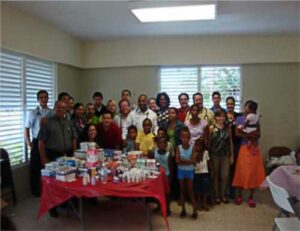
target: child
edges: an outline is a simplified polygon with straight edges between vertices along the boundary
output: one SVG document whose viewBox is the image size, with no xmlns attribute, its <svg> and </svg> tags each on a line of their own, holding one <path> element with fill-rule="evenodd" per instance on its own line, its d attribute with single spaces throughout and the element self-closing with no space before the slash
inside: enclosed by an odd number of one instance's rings
<svg viewBox="0 0 300 231">
<path fill-rule="evenodd" d="M 189 194 L 192 203 L 193 209 L 192 219 L 197 219 L 197 211 L 193 190 L 194 165 L 195 161 L 192 154 L 192 147 L 189 143 L 191 138 L 191 136 L 190 132 L 188 128 L 183 128 L 180 134 L 181 145 L 179 145 L 176 149 L 176 161 L 178 165 L 178 172 L 177 176 L 179 181 L 180 189 L 180 196 L 182 208 L 180 215 L 183 219 L 186 215 L 185 200 L 185 183 L 187 183 Z"/>
<path fill-rule="evenodd" d="M 255 132 L 256 132 L 259 126 L 259 120 L 260 116 L 257 113 L 258 104 L 257 103 L 253 101 L 252 103 L 248 105 L 249 106 L 245 108 L 245 112 L 247 115 L 244 124 L 239 126 L 238 128 L 243 130 L 243 132 L 250 134 L 250 133 Z M 257 140 L 249 140 L 247 144 L 248 148 L 251 149 L 252 149 L 252 154 L 256 154 L 258 145 Z"/>
<path fill-rule="evenodd" d="M 205 150 L 205 142 L 203 138 L 199 138 L 195 140 L 195 142 L 193 150 L 193 155 L 196 161 L 195 167 L 194 182 L 193 181 L 194 190 L 196 197 L 196 202 L 200 209 L 200 202 L 202 207 L 205 211 L 209 211 L 208 202 L 208 196 L 210 189 L 210 176 L 209 172 L 211 171 L 211 168 L 209 160 L 209 155 L 207 150 Z"/>
<path fill-rule="evenodd" d="M 124 144 L 123 151 L 123 153 L 127 153 L 131 151 L 135 150 L 135 143 L 137 136 L 137 127 L 133 125 L 132 125 L 128 127 L 128 131 L 127 136 L 126 144 Z"/>
<path fill-rule="evenodd" d="M 172 164 L 172 158 L 171 154 L 167 151 L 167 145 L 168 143 L 166 137 L 158 137 L 157 140 L 157 148 L 154 149 L 153 156 L 154 158 L 160 165 L 164 170 L 167 178 L 168 182 L 171 182 Z M 171 213 L 170 208 L 170 196 L 168 191 L 165 196 L 166 196 L 167 210 L 167 215 L 168 217 Z M 161 208 L 159 207 L 156 210 Z"/>
<path fill-rule="evenodd" d="M 171 143 L 170 141 L 169 143 L 167 132 L 165 129 L 160 127 L 157 132 L 157 137 L 156 135 L 155 142 L 156 142 L 154 148 L 154 149 L 157 148 L 157 142 L 158 138 L 163 137 L 165 137 L 167 140 L 167 144 L 166 151 L 170 153 L 171 157 L 174 158 L 175 156 L 175 154 L 173 146 Z"/>
<path fill-rule="evenodd" d="M 136 150 L 141 150 L 143 153 L 143 157 L 145 157 L 147 158 L 151 153 L 154 147 L 154 141 L 155 135 L 151 132 L 152 130 L 152 121 L 148 118 L 147 118 L 143 120 L 143 131 L 138 131 L 138 134 L 136 140 Z"/>
</svg>

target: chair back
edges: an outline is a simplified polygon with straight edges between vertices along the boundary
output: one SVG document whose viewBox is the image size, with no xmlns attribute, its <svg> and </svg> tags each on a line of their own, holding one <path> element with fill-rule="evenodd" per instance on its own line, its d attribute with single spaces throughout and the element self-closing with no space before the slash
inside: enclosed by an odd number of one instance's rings
<svg viewBox="0 0 300 231">
<path fill-rule="evenodd" d="M 272 182 L 269 176 L 267 177 L 267 181 L 269 185 L 274 202 L 282 209 L 293 214 L 294 214 L 294 211 L 290 204 L 289 199 L 288 201 L 289 196 L 288 192 L 283 188 L 277 185 Z"/>
</svg>

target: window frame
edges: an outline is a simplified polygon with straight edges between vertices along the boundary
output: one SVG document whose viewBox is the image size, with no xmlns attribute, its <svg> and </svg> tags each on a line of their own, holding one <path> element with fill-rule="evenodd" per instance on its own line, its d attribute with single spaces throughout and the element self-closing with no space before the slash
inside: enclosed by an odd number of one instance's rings
<svg viewBox="0 0 300 231">
<path fill-rule="evenodd" d="M 243 109 L 243 72 L 242 65 L 240 64 L 219 64 L 221 65 L 215 64 L 205 64 L 201 65 L 165 65 L 159 66 L 157 73 L 158 73 L 158 92 L 160 92 L 162 91 L 161 86 L 161 77 L 160 72 L 161 74 L 161 69 L 166 68 L 197 68 L 198 72 L 197 70 L 198 75 L 197 92 L 201 92 L 201 80 L 202 82 L 201 69 L 203 67 L 238 67 L 240 71 L 240 107 L 238 111 L 241 112 Z M 192 96 L 191 94 L 189 104 L 191 105 L 193 101 Z M 225 100 L 227 99 L 222 99 Z"/>
<path fill-rule="evenodd" d="M 54 62 L 44 59 L 39 58 L 31 55 L 21 53 L 4 48 L 1 47 L 0 50 L 1 53 L 5 53 L 9 55 L 19 56 L 17 57 L 21 58 L 21 69 L 22 70 L 21 77 L 21 85 L 22 89 L 21 104 L 21 110 L 23 113 L 22 124 L 22 128 L 24 151 L 24 162 L 23 162 L 16 164 L 11 165 L 13 169 L 28 164 L 28 163 L 30 159 L 30 153 L 26 142 L 25 135 L 25 122 L 27 114 L 30 109 L 28 109 L 28 106 L 26 100 L 26 62 L 28 59 L 52 65 L 52 70 L 53 76 L 52 80 L 53 88 L 53 107 L 57 97 L 57 64 Z M 38 106 L 38 101 L 37 104 Z"/>
</svg>

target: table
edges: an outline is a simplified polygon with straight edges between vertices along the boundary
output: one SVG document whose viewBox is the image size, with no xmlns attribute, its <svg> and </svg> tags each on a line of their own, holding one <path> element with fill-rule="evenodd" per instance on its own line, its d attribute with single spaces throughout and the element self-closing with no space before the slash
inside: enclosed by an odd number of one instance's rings
<svg viewBox="0 0 300 231">
<path fill-rule="evenodd" d="M 300 201 L 300 166 L 294 165 L 285 165 L 279 167 L 272 171 L 272 172 L 269 176 L 272 182 L 277 185 L 283 188 L 288 192 L 290 196 L 295 198 Z M 266 180 L 265 180 L 259 188 L 264 189 L 268 187 L 268 184 Z"/>
<path fill-rule="evenodd" d="M 168 229 L 169 229 L 169 226 L 166 214 L 166 209 L 165 192 L 168 192 L 169 188 L 166 178 L 162 170 L 161 173 L 156 179 L 147 179 L 146 181 L 138 183 L 122 183 L 115 184 L 109 181 L 107 184 L 103 184 L 99 181 L 94 185 L 83 186 L 81 177 L 77 178 L 75 182 L 62 182 L 50 177 L 42 177 L 42 193 L 39 211 L 38 212 L 37 218 L 42 217 L 50 209 L 74 197 L 78 197 L 80 200 L 79 202 L 80 218 L 83 229 L 83 214 L 82 197 L 91 197 L 110 196 L 128 198 L 132 197 L 139 198 L 143 198 L 144 203 L 146 197 L 151 197 L 157 199 L 160 203 L 163 216 Z M 152 229 L 150 212 L 148 210 L 147 214 L 149 221 L 149 228 Z"/>
</svg>

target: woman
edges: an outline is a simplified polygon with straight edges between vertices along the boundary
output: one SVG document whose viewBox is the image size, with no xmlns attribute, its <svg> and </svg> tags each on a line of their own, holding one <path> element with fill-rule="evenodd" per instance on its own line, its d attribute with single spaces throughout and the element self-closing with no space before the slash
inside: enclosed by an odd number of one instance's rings
<svg viewBox="0 0 300 231">
<path fill-rule="evenodd" d="M 190 110 L 191 118 L 186 120 L 185 124 L 189 129 L 191 134 L 191 138 L 190 143 L 193 146 L 196 139 L 202 137 L 205 141 L 206 146 L 207 146 L 208 140 L 208 125 L 207 121 L 200 118 L 199 115 L 200 109 L 198 105 L 194 104 L 190 107 Z"/>
<path fill-rule="evenodd" d="M 110 99 L 110 101 L 109 99 L 106 106 L 108 111 L 112 114 L 112 118 L 114 119 L 114 118 L 117 114 L 117 105 L 115 100 Z"/>
<path fill-rule="evenodd" d="M 229 169 L 230 165 L 233 161 L 233 148 L 232 137 L 230 127 L 225 125 L 225 112 L 219 109 L 215 110 L 215 124 L 209 127 L 209 145 L 210 157 L 212 165 L 213 173 L 213 184 L 215 203 L 220 205 L 221 199 L 224 204 L 230 203 L 229 202 L 226 196 L 226 191 L 228 180 Z"/>
<path fill-rule="evenodd" d="M 246 133 L 241 129 L 238 128 L 239 125 L 243 125 L 246 117 L 249 113 L 249 106 L 256 102 L 250 100 L 245 103 L 244 110 L 244 114 L 236 119 L 236 126 L 235 132 L 237 136 L 241 138 L 241 144 L 237 160 L 235 172 L 233 181 L 232 185 L 237 188 L 238 194 L 235 200 L 236 205 L 240 205 L 243 201 L 242 195 L 243 190 L 249 190 L 249 196 L 247 202 L 249 207 L 253 208 L 257 206 L 256 205 L 254 198 L 255 189 L 258 188 L 265 178 L 265 174 L 261 152 L 260 145 L 258 145 L 255 155 L 250 151 L 252 150 L 247 148 L 247 142 L 250 140 L 257 140 L 260 136 L 260 128 L 258 128 L 256 132 L 252 133 Z"/>
<path fill-rule="evenodd" d="M 77 138 L 77 147 L 79 147 L 80 141 L 81 143 L 84 138 L 84 131 L 87 124 L 86 121 L 83 116 L 84 114 L 84 105 L 81 103 L 76 103 L 73 108 L 74 113 L 72 114 L 72 118 L 71 118 L 73 126 L 75 130 Z"/>
<path fill-rule="evenodd" d="M 152 97 L 148 99 L 148 108 L 153 111 L 154 111 L 155 113 L 158 108 L 156 104 L 156 101 L 154 97 Z"/>
<path fill-rule="evenodd" d="M 156 109 L 157 119 L 157 123 L 159 127 L 166 127 L 168 123 L 169 120 L 168 115 L 168 111 L 170 103 L 170 99 L 167 93 L 163 92 L 162 93 L 158 93 L 156 99 L 156 103 L 159 109 L 157 111 Z"/>
<path fill-rule="evenodd" d="M 232 133 L 233 147 L 233 162 L 230 167 L 229 178 L 229 195 L 231 199 L 234 199 L 235 193 L 235 189 L 232 185 L 233 178 L 236 164 L 236 162 L 240 146 L 240 137 L 236 136 L 235 134 L 236 122 L 236 118 L 242 114 L 234 111 L 235 107 L 235 101 L 234 97 L 230 96 L 226 98 L 226 109 L 227 107 L 226 119 L 225 123 L 230 127 Z"/>
<path fill-rule="evenodd" d="M 101 117 L 97 117 L 95 114 L 95 107 L 93 103 L 88 103 L 86 107 L 86 118 L 87 124 L 97 124 L 101 122 Z"/>
<path fill-rule="evenodd" d="M 97 143 L 98 148 L 99 146 L 99 140 L 97 138 L 97 132 L 96 125 L 94 124 L 91 124 L 87 125 L 87 126 L 85 130 L 85 137 L 84 141 L 89 142 L 93 142 Z"/>
</svg>

